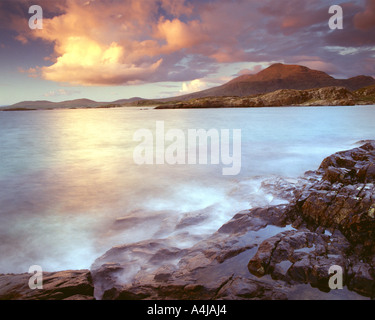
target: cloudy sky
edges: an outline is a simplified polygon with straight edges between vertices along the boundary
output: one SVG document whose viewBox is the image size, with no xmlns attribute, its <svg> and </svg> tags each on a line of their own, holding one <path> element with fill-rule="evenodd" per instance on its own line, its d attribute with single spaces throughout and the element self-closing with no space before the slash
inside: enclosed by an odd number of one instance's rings
<svg viewBox="0 0 375 320">
<path fill-rule="evenodd" d="M 375 0 L 340 1 L 336 0 L 267 0 L 263 1 L 247 0 L 35 0 L 0 0 L 0 105 L 12 104 L 24 100 L 43 100 L 58 101 L 85 98 L 101 101 L 110 101 L 137 96 L 148 98 L 161 98 L 187 93 L 219 85 L 241 74 L 257 72 L 276 62 L 303 65 L 326 72 L 338 78 L 355 76 L 361 74 L 375 76 Z M 344 13 L 344 28 L 340 30 L 330 30 L 328 23 L 332 15 L 328 13 L 330 5 L 341 5 Z M 30 5 L 39 5 L 43 10 L 43 29 L 29 29 Z"/>
</svg>

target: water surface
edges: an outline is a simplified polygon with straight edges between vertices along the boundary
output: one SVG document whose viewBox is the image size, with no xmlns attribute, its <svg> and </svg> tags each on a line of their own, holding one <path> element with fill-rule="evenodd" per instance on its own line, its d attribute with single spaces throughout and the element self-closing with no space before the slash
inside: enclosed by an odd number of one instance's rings
<svg viewBox="0 0 375 320">
<path fill-rule="evenodd" d="M 323 158 L 337 151 L 353 148 L 358 140 L 375 139 L 375 106 L 353 107 L 301 107 L 246 109 L 161 110 L 141 110 L 137 108 L 64 110 L 21 112 L 0 112 L 0 273 L 15 272 L 27 272 L 30 265 L 40 265 L 46 271 L 89 268 L 95 259 L 113 246 L 148 239 L 176 236 L 176 247 L 187 247 L 216 230 L 240 210 L 279 201 L 260 188 L 263 179 L 275 176 L 296 178 L 306 171 L 317 169 Z M 139 143 L 132 140 L 134 132 L 142 128 L 155 130 L 155 121 L 164 121 L 166 130 L 179 128 L 185 132 L 189 129 L 242 129 L 242 170 L 238 176 L 222 176 L 222 165 L 162 165 L 140 166 L 133 162 L 133 150 Z"/>
</svg>

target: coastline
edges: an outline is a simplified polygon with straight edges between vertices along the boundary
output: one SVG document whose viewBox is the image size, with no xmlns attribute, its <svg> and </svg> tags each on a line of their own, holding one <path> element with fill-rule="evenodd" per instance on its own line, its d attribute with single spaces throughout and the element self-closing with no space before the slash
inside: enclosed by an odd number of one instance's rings
<svg viewBox="0 0 375 320">
<path fill-rule="evenodd" d="M 185 100 L 169 102 L 157 103 L 157 101 L 140 100 L 135 103 L 117 104 L 113 103 L 105 104 L 96 103 L 93 105 L 60 106 L 65 103 L 52 103 L 47 107 L 39 107 L 33 102 L 33 107 L 8 106 L 0 109 L 0 111 L 25 111 L 48 110 L 85 109 L 102 109 L 127 108 L 151 108 L 159 110 L 162 109 L 207 109 L 230 108 L 248 108 L 279 107 L 302 106 L 306 107 L 327 106 L 352 106 L 375 105 L 375 86 L 370 86 L 355 91 L 351 91 L 343 87 L 326 87 L 306 90 L 282 89 L 268 93 L 239 97 L 241 96 L 217 96 Z"/>
<path fill-rule="evenodd" d="M 115 300 L 214 299 L 235 300 L 258 299 L 265 300 L 274 299 L 279 300 L 299 298 L 304 291 L 321 297 L 328 295 L 329 267 L 333 265 L 343 266 L 345 290 L 335 292 L 347 298 L 373 298 L 375 293 L 375 279 L 371 269 L 375 258 L 375 207 L 374 203 L 375 185 L 375 141 L 362 141 L 362 146 L 351 150 L 339 152 L 327 157 L 316 171 L 309 171 L 296 182 L 281 180 L 270 188 L 279 196 L 288 200 L 289 204 L 247 210 L 238 213 L 210 237 L 187 249 L 180 249 L 170 246 L 166 240 L 148 240 L 133 244 L 114 247 L 97 259 L 89 270 L 45 273 L 45 286 L 43 290 L 31 291 L 27 285 L 30 274 L 0 275 L 0 300 L 26 299 L 82 300 L 104 299 Z M 139 270 L 125 281 L 125 276 L 138 254 L 152 262 L 155 268 Z"/>
<path fill-rule="evenodd" d="M 307 107 L 314 106 L 344 106 L 367 105 L 375 104 L 375 88 L 369 88 L 366 90 L 349 91 L 348 89 L 341 87 L 326 87 L 322 88 L 304 90 L 284 89 L 278 90 L 270 93 L 260 94 L 244 97 L 218 97 L 200 98 L 168 104 L 160 105 L 155 109 L 182 109 L 205 108 L 249 108 L 272 107 L 299 106 L 303 106 Z"/>
</svg>

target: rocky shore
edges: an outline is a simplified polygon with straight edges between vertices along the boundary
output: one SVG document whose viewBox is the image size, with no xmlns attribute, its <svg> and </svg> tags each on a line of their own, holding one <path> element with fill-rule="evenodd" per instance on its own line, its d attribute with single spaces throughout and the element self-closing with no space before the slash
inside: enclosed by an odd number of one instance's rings
<svg viewBox="0 0 375 320">
<path fill-rule="evenodd" d="M 160 105 L 155 109 L 169 109 L 208 108 L 246 108 L 269 107 L 296 106 L 339 106 L 362 105 L 370 105 L 375 104 L 375 86 L 370 86 L 359 90 L 353 91 L 343 87 L 328 87 L 304 90 L 284 89 L 279 90 L 269 93 L 259 94 L 243 97 L 236 96 L 220 97 L 209 97 L 199 98 L 167 104 Z"/>
<path fill-rule="evenodd" d="M 31 291 L 27 284 L 30 275 L 0 275 L 0 299 L 159 299 L 216 299 L 242 300 L 247 299 L 359 299 L 374 298 L 375 291 L 375 141 L 364 141 L 360 147 L 337 153 L 326 158 L 317 170 L 308 172 L 298 180 L 278 179 L 263 185 L 269 192 L 288 201 L 288 204 L 257 208 L 240 212 L 207 239 L 201 241 L 192 247 L 183 249 L 172 246 L 168 239 L 151 240 L 112 248 L 94 262 L 90 270 L 44 273 L 44 289 Z M 334 265 L 339 266 L 343 269 L 344 290 L 329 290 L 329 268 Z M 141 265 L 136 261 L 145 261 Z"/>
</svg>

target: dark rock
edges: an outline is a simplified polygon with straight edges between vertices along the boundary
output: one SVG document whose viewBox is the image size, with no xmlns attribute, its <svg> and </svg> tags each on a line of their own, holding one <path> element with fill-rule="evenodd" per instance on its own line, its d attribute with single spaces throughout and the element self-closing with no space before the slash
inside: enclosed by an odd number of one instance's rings
<svg viewBox="0 0 375 320">
<path fill-rule="evenodd" d="M 348 288 L 362 295 L 367 296 L 373 299 L 375 296 L 375 272 L 374 265 L 372 264 L 362 262 L 358 262 L 351 267 L 348 272 Z"/>
<path fill-rule="evenodd" d="M 28 285 L 31 274 L 10 274 L 0 275 L 0 300 L 94 300 L 94 287 L 92 281 L 90 270 L 80 270 L 78 271 L 64 271 L 51 273 L 47 272 L 43 272 L 43 289 L 37 289 L 31 290 Z"/>
<path fill-rule="evenodd" d="M 281 288 L 270 284 L 266 284 L 256 280 L 252 279 L 244 278 L 239 276 L 231 279 L 221 287 L 216 296 L 216 299 L 235 300 L 249 300 L 247 299 L 256 300 L 287 300 L 287 290 Z"/>
<path fill-rule="evenodd" d="M 369 297 L 374 296 L 374 270 L 368 262 L 360 262 L 361 259 L 373 261 L 375 252 L 375 216 L 373 167 L 375 162 L 375 143 L 371 141 L 358 148 L 347 151 L 340 152 L 325 159 L 311 181 L 307 182 L 305 186 L 296 192 L 296 198 L 286 210 L 290 219 L 299 230 L 281 233 L 264 241 L 253 258 L 249 261 L 248 268 L 251 273 L 259 277 L 269 274 L 275 279 L 281 279 L 287 282 L 308 283 L 323 290 L 328 292 L 329 266 L 340 265 L 344 271 L 346 285 L 352 290 Z M 323 234 L 327 227 L 333 234 L 329 236 Z M 307 228 L 311 231 L 303 231 L 303 227 Z"/>
</svg>

